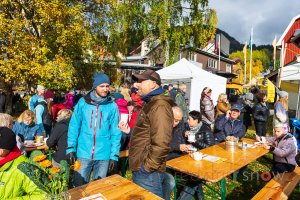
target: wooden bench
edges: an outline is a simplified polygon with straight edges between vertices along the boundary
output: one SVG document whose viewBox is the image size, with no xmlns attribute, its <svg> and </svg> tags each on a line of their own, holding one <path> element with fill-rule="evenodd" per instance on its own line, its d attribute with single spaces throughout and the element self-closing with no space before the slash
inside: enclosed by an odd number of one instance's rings
<svg viewBox="0 0 300 200">
<path fill-rule="evenodd" d="M 288 196 L 292 193 L 294 189 L 297 185 L 300 180 L 300 167 L 295 167 L 297 168 L 293 171 L 295 172 L 278 174 L 265 185 L 252 199 L 253 200 L 262 200 L 260 199 L 268 200 L 273 199 L 271 200 L 279 199 L 281 200 L 288 199 Z"/>
</svg>

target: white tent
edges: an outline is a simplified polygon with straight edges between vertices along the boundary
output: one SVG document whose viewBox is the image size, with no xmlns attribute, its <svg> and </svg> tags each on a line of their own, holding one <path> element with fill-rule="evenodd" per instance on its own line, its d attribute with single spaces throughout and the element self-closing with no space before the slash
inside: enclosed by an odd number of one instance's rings
<svg viewBox="0 0 300 200">
<path fill-rule="evenodd" d="M 281 80 L 284 81 L 299 81 L 300 79 L 300 63 L 298 63 L 296 64 L 290 65 L 283 67 L 283 70 Z"/>
<path fill-rule="evenodd" d="M 300 109 L 299 111 L 300 103 L 300 63 L 296 63 L 296 64 L 289 65 L 282 68 L 283 69 L 281 77 L 281 81 L 286 81 L 299 84 L 298 85 L 298 91 L 297 93 L 295 92 L 288 91 L 289 95 L 289 108 L 292 109 L 296 110 L 296 117 L 299 118 L 300 116 Z"/>
<path fill-rule="evenodd" d="M 220 93 L 226 93 L 226 85 L 227 79 L 217 75 L 211 73 L 201 69 L 184 58 L 179 61 L 167 67 L 157 71 L 161 78 L 163 84 L 167 84 L 171 83 L 174 84 L 185 83 L 190 87 L 190 91 L 188 91 L 189 105 L 190 110 L 200 110 L 200 101 L 201 93 L 204 87 L 208 87 L 212 89 L 212 98 L 215 106 L 216 105 L 217 99 Z"/>
</svg>

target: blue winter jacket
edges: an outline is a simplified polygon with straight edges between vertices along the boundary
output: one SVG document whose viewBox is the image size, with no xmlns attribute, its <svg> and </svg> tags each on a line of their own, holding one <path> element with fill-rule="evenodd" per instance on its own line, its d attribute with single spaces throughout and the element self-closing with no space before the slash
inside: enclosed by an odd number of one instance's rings
<svg viewBox="0 0 300 200">
<path fill-rule="evenodd" d="M 242 121 L 238 119 L 234 121 L 231 120 L 230 117 L 228 118 L 227 119 L 225 114 L 224 114 L 220 116 L 219 116 L 215 122 L 215 128 L 216 134 L 214 134 L 215 138 L 217 142 L 220 142 L 225 140 L 227 136 L 234 136 L 240 138 L 244 137 L 245 135 L 245 129 Z"/>
<path fill-rule="evenodd" d="M 84 97 L 82 97 L 76 105 L 69 125 L 68 132 L 68 140 L 67 138 L 68 147 L 66 153 L 68 154 L 71 152 L 76 152 L 77 157 L 82 158 L 94 160 L 107 160 L 111 159 L 117 161 L 118 159 L 120 148 L 121 131 L 118 127 L 119 117 L 119 113 L 117 105 L 112 101 L 110 97 L 108 102 L 104 104 L 96 105 L 90 98 L 90 92 Z"/>
<path fill-rule="evenodd" d="M 34 95 L 30 98 L 29 109 L 34 112 L 34 106 L 36 102 L 39 98 L 37 94 Z"/>
<path fill-rule="evenodd" d="M 35 136 L 39 136 L 43 133 L 42 132 L 40 128 L 38 124 L 33 123 L 29 125 L 26 125 L 26 124 L 22 122 L 21 124 L 17 122 L 15 122 L 15 123 L 12 130 L 17 135 L 22 135 L 24 138 L 24 140 L 35 140 Z"/>
</svg>

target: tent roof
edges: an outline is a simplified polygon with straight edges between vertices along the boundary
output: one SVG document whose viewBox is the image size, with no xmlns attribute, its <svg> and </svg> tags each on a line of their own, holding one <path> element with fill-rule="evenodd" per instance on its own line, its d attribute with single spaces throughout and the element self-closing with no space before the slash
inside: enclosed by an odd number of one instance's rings
<svg viewBox="0 0 300 200">
<path fill-rule="evenodd" d="M 190 62 L 184 58 L 179 61 L 171 65 L 170 66 L 157 71 L 158 74 L 160 75 L 161 79 L 184 79 L 199 78 L 204 80 L 208 78 L 209 77 L 214 79 L 215 80 L 217 79 L 223 81 L 227 79 L 204 70 Z"/>
<path fill-rule="evenodd" d="M 293 81 L 300 80 L 300 63 L 296 63 L 296 64 L 289 65 L 284 67 L 283 70 L 283 71 L 281 79 L 283 81 Z"/>
</svg>

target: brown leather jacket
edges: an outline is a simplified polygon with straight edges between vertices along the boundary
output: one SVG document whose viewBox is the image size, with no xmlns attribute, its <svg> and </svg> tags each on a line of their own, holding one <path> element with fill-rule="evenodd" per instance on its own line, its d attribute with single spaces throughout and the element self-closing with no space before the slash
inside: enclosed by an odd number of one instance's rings
<svg viewBox="0 0 300 200">
<path fill-rule="evenodd" d="M 222 102 L 218 102 L 216 108 L 216 119 L 219 115 L 226 114 L 227 111 L 230 110 L 231 106 L 229 103 Z"/>
<path fill-rule="evenodd" d="M 131 146 L 129 150 L 129 168 L 133 171 L 138 171 L 142 165 L 146 171 L 151 172 L 155 171 L 164 172 L 166 168 L 166 158 L 169 152 L 173 126 L 173 117 L 172 106 L 174 106 L 174 102 L 170 97 L 162 95 L 158 95 L 151 98 L 149 102 L 145 103 L 137 118 L 132 134 L 131 141 Z"/>
</svg>

